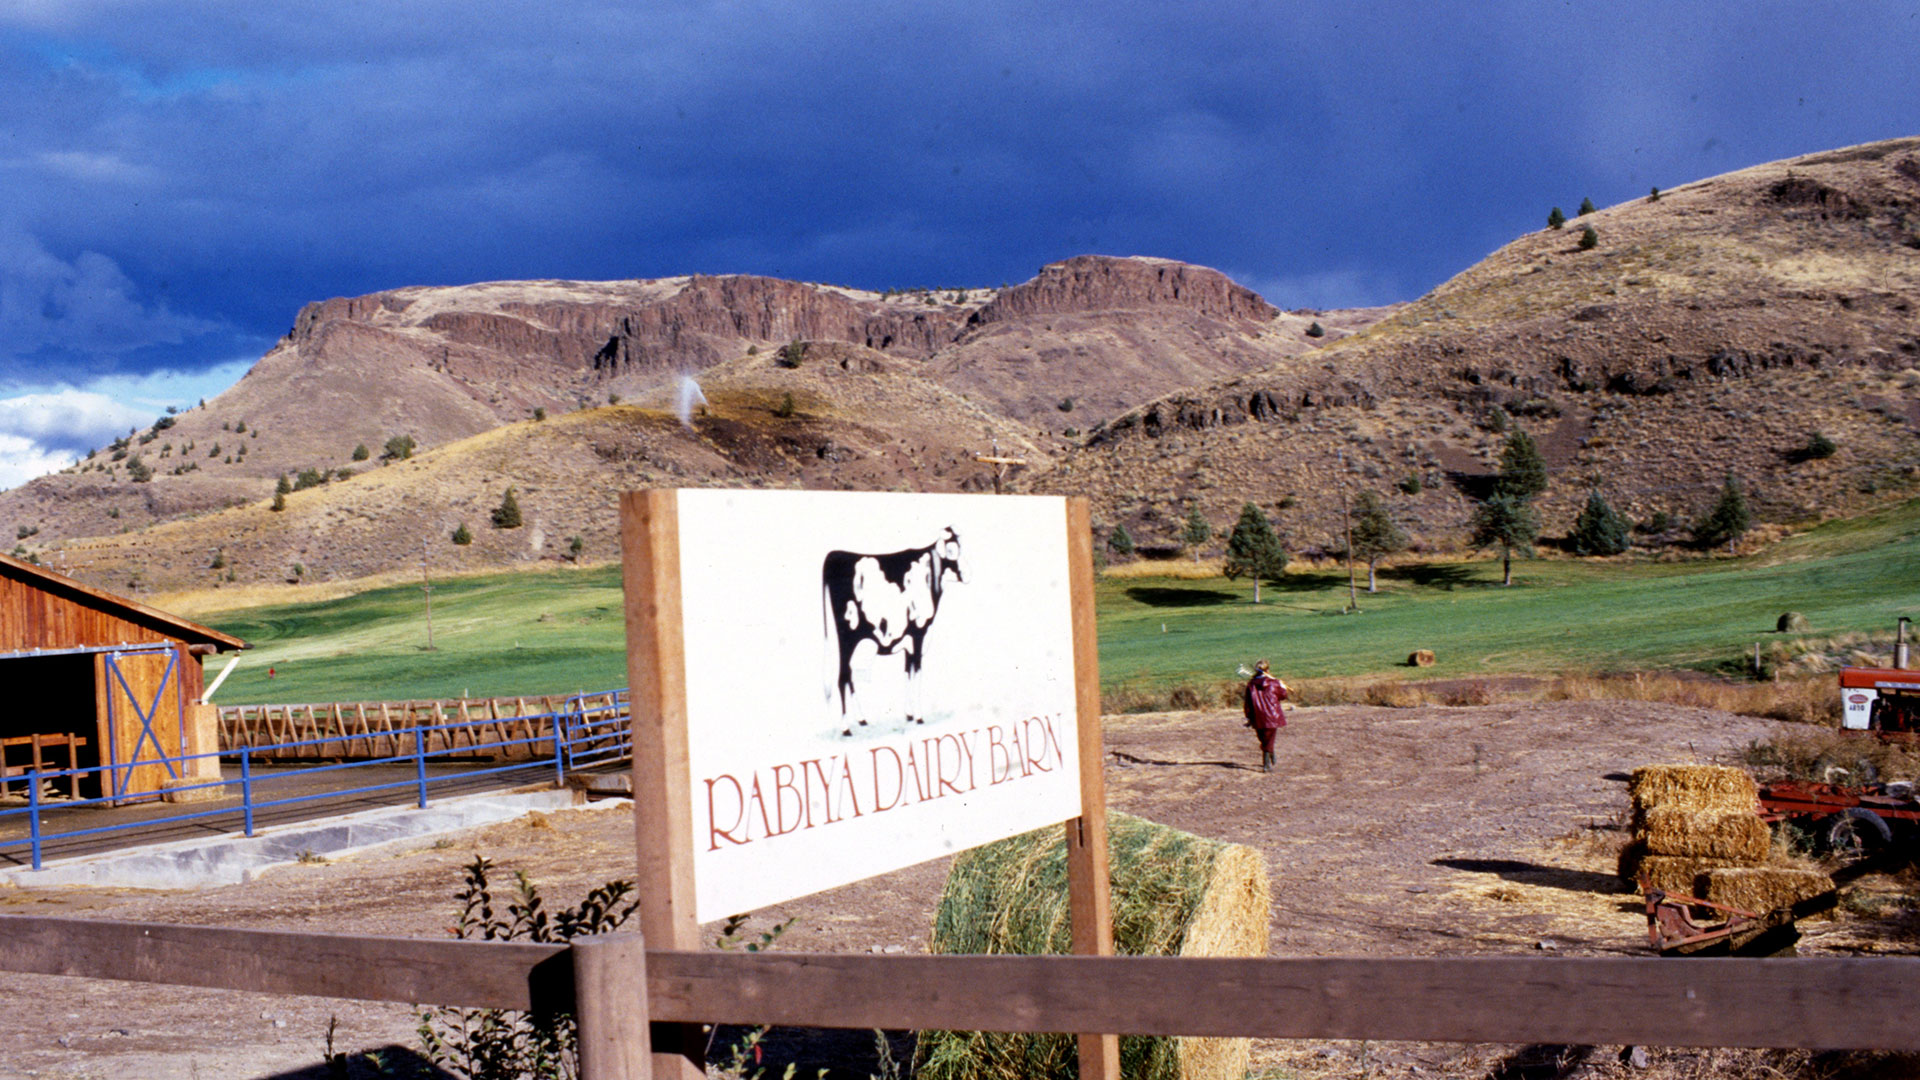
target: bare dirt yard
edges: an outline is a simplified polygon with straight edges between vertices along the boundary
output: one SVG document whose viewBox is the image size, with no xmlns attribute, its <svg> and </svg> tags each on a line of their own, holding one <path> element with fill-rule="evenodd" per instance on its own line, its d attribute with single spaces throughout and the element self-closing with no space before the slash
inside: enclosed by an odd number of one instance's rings
<svg viewBox="0 0 1920 1080">
<path fill-rule="evenodd" d="M 1643 955 L 1645 924 L 1638 900 L 1612 876 L 1627 809 L 1624 779 L 1634 766 L 1663 760 L 1726 761 L 1752 741 L 1803 728 L 1688 707 L 1622 701 L 1394 709 L 1353 706 L 1299 709 L 1280 739 L 1276 771 L 1261 773 L 1256 745 L 1233 712 L 1211 711 L 1109 717 L 1106 729 L 1110 802 L 1115 808 L 1263 850 L 1274 881 L 1273 953 L 1277 955 Z M 329 1021 L 339 1051 L 417 1047 L 418 1012 L 403 1006 L 0 974 L 0 1076 L 73 1078 L 320 1077 Z M 443 935 L 454 920 L 461 866 L 478 854 L 534 878 L 551 903 L 574 903 L 590 886 L 631 873 L 630 814 L 603 804 L 453 835 L 405 849 L 281 868 L 250 884 L 184 893 L 22 888 L 0 892 L 0 911 L 118 919 L 404 935 Z M 1557 1077 L 1579 1075 L 1813 1075 L 1835 1064 L 1798 1055 L 1652 1051 L 1652 1073 L 1618 1064 L 1620 1049 L 1262 1041 L 1255 1044 L 1254 1073 L 1277 1078 L 1339 1076 Z M 754 932 L 792 915 L 781 951 L 923 951 L 946 867 L 934 862 L 756 914 Z M 1802 956 L 1920 952 L 1910 879 L 1864 878 L 1850 886 L 1836 920 L 1803 922 Z M 1880 1058 L 1874 1075 L 1911 1075 L 1913 1062 Z"/>
</svg>

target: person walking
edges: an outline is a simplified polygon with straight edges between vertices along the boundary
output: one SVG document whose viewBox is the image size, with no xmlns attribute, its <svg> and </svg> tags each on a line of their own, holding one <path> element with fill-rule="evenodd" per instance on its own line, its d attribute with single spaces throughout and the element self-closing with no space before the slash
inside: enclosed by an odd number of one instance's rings
<svg viewBox="0 0 1920 1080">
<path fill-rule="evenodd" d="M 1271 674 L 1269 662 L 1261 659 L 1256 665 L 1255 671 L 1246 688 L 1244 708 L 1247 726 L 1253 729 L 1259 740 L 1262 753 L 1262 772 L 1271 773 L 1275 758 L 1274 745 L 1278 730 L 1286 725 L 1283 702 L 1290 697 L 1290 691 L 1282 681 Z"/>
</svg>

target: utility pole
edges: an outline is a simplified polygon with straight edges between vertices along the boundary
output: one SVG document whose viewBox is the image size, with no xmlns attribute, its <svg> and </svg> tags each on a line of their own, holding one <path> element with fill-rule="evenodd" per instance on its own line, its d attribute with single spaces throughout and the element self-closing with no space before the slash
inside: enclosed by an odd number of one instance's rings
<svg viewBox="0 0 1920 1080">
<path fill-rule="evenodd" d="M 1351 516 L 1348 501 L 1348 486 L 1346 480 L 1346 469 L 1344 463 L 1344 450 L 1337 452 L 1340 468 L 1340 487 L 1342 499 L 1342 510 L 1346 541 L 1346 559 L 1349 572 L 1349 604 L 1345 613 L 1358 613 L 1357 592 L 1355 574 Z"/>
<path fill-rule="evenodd" d="M 426 632 L 426 640 L 425 651 L 435 651 L 431 618 L 431 597 L 432 587 L 428 573 L 428 557 L 430 548 L 428 544 L 423 543 L 422 571 L 423 575 L 423 594 L 425 598 Z"/>
</svg>

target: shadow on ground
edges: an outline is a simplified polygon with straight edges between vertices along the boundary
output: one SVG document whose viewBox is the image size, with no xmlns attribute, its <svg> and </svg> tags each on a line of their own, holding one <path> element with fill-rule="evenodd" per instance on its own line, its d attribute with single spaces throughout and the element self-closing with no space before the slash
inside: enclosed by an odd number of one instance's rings
<svg viewBox="0 0 1920 1080">
<path fill-rule="evenodd" d="M 1146 605 L 1156 607 L 1195 607 L 1216 606 L 1233 602 L 1241 599 L 1237 594 L 1215 589 L 1187 588 L 1160 586 L 1135 586 L 1127 589 L 1126 594 L 1129 598 Z"/>
<path fill-rule="evenodd" d="M 1504 880 L 1524 884 L 1547 886 L 1571 891 L 1606 894 L 1615 894 L 1628 891 L 1628 887 L 1615 875 L 1591 871 L 1567 869 L 1508 859 L 1444 858 L 1433 860 L 1432 865 L 1474 873 L 1494 874 Z"/>
</svg>

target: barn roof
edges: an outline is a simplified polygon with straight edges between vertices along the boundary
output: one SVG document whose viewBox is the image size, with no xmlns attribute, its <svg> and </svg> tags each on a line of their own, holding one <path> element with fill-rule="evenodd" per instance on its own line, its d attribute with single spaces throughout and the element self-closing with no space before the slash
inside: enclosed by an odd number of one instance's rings
<svg viewBox="0 0 1920 1080">
<path fill-rule="evenodd" d="M 209 645 L 219 652 L 247 649 L 249 645 L 243 640 L 125 597 L 86 585 L 39 565 L 0 552 L 0 577 L 12 578 L 70 603 L 109 614 L 150 629 L 166 637 L 185 642 L 190 645 Z"/>
</svg>

